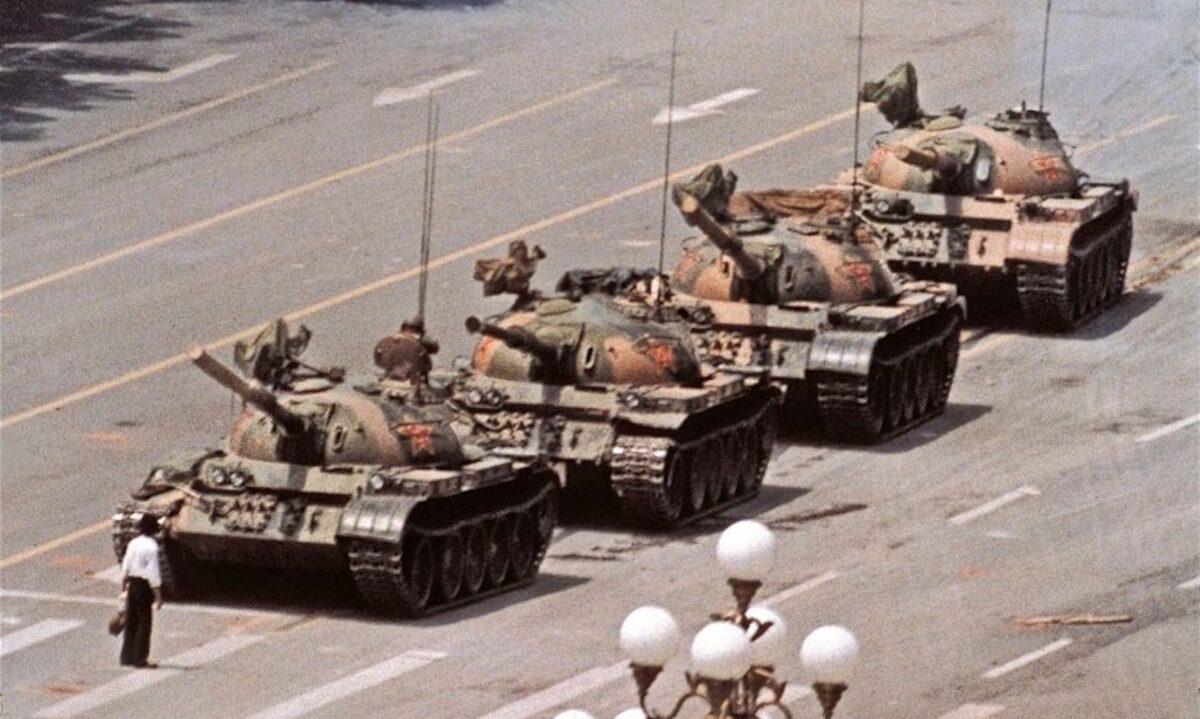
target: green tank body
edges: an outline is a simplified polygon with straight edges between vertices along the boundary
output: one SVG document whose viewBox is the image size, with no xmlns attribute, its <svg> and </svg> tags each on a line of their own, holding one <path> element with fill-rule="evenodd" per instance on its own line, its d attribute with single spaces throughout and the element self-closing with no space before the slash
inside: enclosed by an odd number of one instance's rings
<svg viewBox="0 0 1200 719">
<path fill-rule="evenodd" d="M 1071 330 L 1113 304 L 1122 295 L 1131 247 L 1137 196 L 1126 180 L 1108 182 L 1092 179 L 1076 168 L 1045 113 L 1021 106 L 980 122 L 965 121 L 961 107 L 929 116 L 918 105 L 915 70 L 905 62 L 884 80 L 864 85 L 863 100 L 875 102 L 895 128 L 878 135 L 861 177 L 866 183 L 861 216 L 875 228 L 891 266 L 918 277 L 956 282 L 978 304 L 1017 309 L 1029 327 L 1059 331 Z"/>
<path fill-rule="evenodd" d="M 686 221 L 703 234 L 683 242 L 683 256 L 669 277 L 669 297 L 665 306 L 687 321 L 700 358 L 706 365 L 768 378 L 787 391 L 780 426 L 795 430 L 816 418 L 838 440 L 873 441 L 902 432 L 939 413 L 945 407 L 957 364 L 960 328 L 967 307 L 951 285 L 900 278 L 890 271 L 860 224 L 857 228 L 846 217 L 850 199 L 835 188 L 816 188 L 804 194 L 736 193 L 736 175 L 713 164 L 691 181 L 675 186 L 674 198 Z M 638 293 L 616 291 L 628 299 Z"/>
<path fill-rule="evenodd" d="M 250 348 L 237 348 L 247 379 L 200 350 L 191 358 L 200 370 L 244 399 L 245 409 L 219 448 L 158 464 L 113 518 L 114 548 L 120 558 L 141 516 L 149 512 L 160 520 L 166 590 L 175 596 L 185 592 L 200 569 L 229 564 L 348 573 L 368 606 L 382 613 L 414 616 L 460 604 L 532 581 L 545 553 L 555 521 L 556 476 L 537 460 L 497 456 L 480 449 L 470 427 L 437 388 L 392 377 L 366 378 L 352 386 L 337 372 L 306 372 L 281 322 Z"/>
<path fill-rule="evenodd" d="M 577 483 L 598 481 L 614 496 L 624 518 L 656 529 L 672 527 L 747 499 L 757 493 L 766 471 L 775 433 L 779 391 L 733 373 L 704 371 L 684 325 L 677 321 L 657 321 L 642 307 L 597 294 L 544 296 L 527 290 L 527 285 L 509 282 L 489 293 L 512 289 L 519 297 L 511 310 L 485 320 L 470 318 L 467 329 L 480 335 L 470 366 L 453 383 L 454 399 L 475 417 L 488 450 L 515 458 L 543 457 L 557 467 L 568 488 Z M 487 261 L 476 274 L 486 284 L 504 273 L 496 261 Z M 509 257 L 525 255 L 519 247 Z"/>
</svg>

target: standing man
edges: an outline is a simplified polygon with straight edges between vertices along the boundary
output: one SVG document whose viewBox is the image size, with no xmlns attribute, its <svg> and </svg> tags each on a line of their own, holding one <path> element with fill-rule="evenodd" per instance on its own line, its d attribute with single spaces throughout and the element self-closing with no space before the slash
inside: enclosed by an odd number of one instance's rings
<svg viewBox="0 0 1200 719">
<path fill-rule="evenodd" d="M 139 535 L 130 542 L 125 552 L 122 562 L 123 587 L 126 599 L 126 622 L 120 659 L 121 665 L 152 669 L 155 665 L 148 663 L 152 625 L 153 609 L 161 609 L 163 602 L 161 590 L 161 578 L 158 543 L 153 536 L 158 530 L 158 518 L 145 513 L 140 520 L 138 527 Z"/>
</svg>

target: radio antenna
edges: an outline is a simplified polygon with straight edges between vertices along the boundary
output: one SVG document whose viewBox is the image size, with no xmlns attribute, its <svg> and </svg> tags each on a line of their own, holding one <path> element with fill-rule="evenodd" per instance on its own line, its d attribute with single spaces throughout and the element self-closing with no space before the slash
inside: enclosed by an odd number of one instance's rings
<svg viewBox="0 0 1200 719">
<path fill-rule="evenodd" d="M 433 211 L 436 171 L 436 149 L 438 134 L 439 109 L 434 99 L 434 94 L 430 91 L 427 114 L 427 129 L 425 155 L 423 202 L 420 248 L 417 324 L 423 329 L 424 325 L 433 216 Z"/>
<path fill-rule="evenodd" d="M 851 212 L 852 218 L 856 216 L 858 202 L 859 188 L 858 178 L 859 162 L 860 125 L 861 105 L 862 65 L 864 38 L 864 12 L 865 0 L 859 0 L 859 9 L 857 43 L 857 61 L 855 95 L 854 135 L 853 155 Z"/>
<path fill-rule="evenodd" d="M 677 28 L 673 33 L 671 51 L 666 131 L 666 144 L 664 158 L 664 168 L 661 203 L 660 232 L 657 274 L 660 279 L 664 270 L 666 227 L 670 172 L 675 89 L 677 46 L 679 32 Z"/>
<path fill-rule="evenodd" d="M 1049 31 L 1052 0 L 1047 0 L 1045 17 L 1041 66 L 1041 71 L 1038 110 L 1040 114 L 1043 110 L 1047 60 Z"/>
</svg>

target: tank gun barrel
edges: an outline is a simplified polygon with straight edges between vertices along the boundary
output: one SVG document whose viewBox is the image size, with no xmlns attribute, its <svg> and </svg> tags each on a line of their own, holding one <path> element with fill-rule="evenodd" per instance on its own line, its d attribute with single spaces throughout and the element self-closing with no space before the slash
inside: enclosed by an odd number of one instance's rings
<svg viewBox="0 0 1200 719">
<path fill-rule="evenodd" d="M 221 362 L 211 356 L 202 348 L 196 348 L 191 352 L 190 360 L 204 373 L 223 386 L 231 390 L 249 404 L 271 417 L 287 435 L 298 435 L 305 431 L 307 423 L 304 417 L 282 407 L 273 393 L 261 386 L 247 381 Z"/>
<path fill-rule="evenodd" d="M 746 251 L 743 242 L 719 223 L 694 196 L 676 187 L 673 198 L 685 220 L 689 225 L 698 229 L 733 262 L 738 276 L 747 280 L 754 280 L 766 270 L 762 260 Z"/>
<path fill-rule="evenodd" d="M 932 170 L 942 177 L 953 177 L 961 171 L 961 162 L 951 154 L 941 153 L 931 149 L 922 149 L 904 145 L 893 145 L 889 147 L 899 161 L 927 170 Z"/>
<path fill-rule="evenodd" d="M 466 329 L 473 334 L 481 334 L 499 339 L 513 349 L 534 355 L 542 362 L 552 364 L 558 361 L 558 352 L 554 346 L 539 339 L 532 333 L 522 328 L 511 328 L 503 327 L 481 319 L 475 316 L 469 316 L 466 321 Z"/>
</svg>

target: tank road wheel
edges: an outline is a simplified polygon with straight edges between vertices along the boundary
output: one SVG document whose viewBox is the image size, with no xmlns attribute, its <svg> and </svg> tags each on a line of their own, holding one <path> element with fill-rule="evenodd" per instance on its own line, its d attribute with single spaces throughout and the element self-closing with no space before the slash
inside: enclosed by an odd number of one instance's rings
<svg viewBox="0 0 1200 719">
<path fill-rule="evenodd" d="M 465 550 L 463 540 L 457 532 L 441 537 L 437 542 L 437 552 L 438 560 L 436 586 L 438 599 L 448 602 L 456 598 L 462 589 L 465 571 Z"/>
<path fill-rule="evenodd" d="M 909 355 L 901 362 L 901 371 L 904 378 L 903 422 L 906 426 L 917 417 L 919 368 L 917 355 Z"/>
<path fill-rule="evenodd" d="M 749 446 L 744 442 L 739 429 L 727 433 L 722 441 L 722 445 L 724 454 L 722 463 L 723 471 L 721 478 L 721 501 L 732 499 L 738 495 L 741 483 L 741 476 L 745 471 L 747 463 L 747 458 L 751 456 L 749 452 Z"/>
<path fill-rule="evenodd" d="M 510 565 L 510 557 L 509 552 L 512 534 L 512 529 L 506 517 L 500 517 L 490 523 L 488 531 L 486 574 L 486 584 L 490 587 L 496 587 L 503 583 L 508 573 Z"/>
<path fill-rule="evenodd" d="M 537 556 L 538 536 L 536 525 L 531 515 L 525 512 L 513 514 L 510 522 L 512 529 L 510 551 L 510 562 L 511 574 L 514 581 L 521 581 L 530 577 L 536 570 L 535 560 Z"/>
<path fill-rule="evenodd" d="M 1133 228 L 1131 220 L 1127 219 L 1115 244 L 1116 248 L 1117 270 L 1113 280 L 1115 294 L 1119 297 L 1124 291 L 1129 257 L 1131 252 Z"/>
<path fill-rule="evenodd" d="M 686 510 L 689 515 L 698 513 L 702 511 L 707 493 L 707 484 L 712 458 L 711 446 L 706 440 L 702 440 L 699 446 L 693 450 L 691 471 L 687 474 L 688 490 L 686 497 L 687 503 Z"/>
<path fill-rule="evenodd" d="M 725 476 L 728 466 L 727 460 L 728 456 L 723 436 L 713 436 L 706 443 L 710 453 L 710 459 L 703 467 L 705 474 L 705 489 L 704 508 L 707 509 L 717 505 L 721 502 L 723 493 Z"/>
<path fill-rule="evenodd" d="M 737 437 L 738 456 L 742 460 L 735 463 L 737 484 L 735 492 L 735 496 L 743 496 L 757 487 L 757 479 L 761 462 L 761 446 L 754 430 L 754 426 L 747 426 L 738 430 Z"/>
<path fill-rule="evenodd" d="M 487 567 L 488 537 L 481 522 L 476 521 L 461 530 L 461 540 L 463 547 L 463 591 L 468 595 L 472 595 L 480 591 L 484 582 Z"/>
<path fill-rule="evenodd" d="M 960 353 L 960 343 L 959 326 L 957 322 L 952 331 L 946 338 L 941 346 L 942 350 L 939 359 L 939 369 L 940 385 L 937 390 L 935 408 L 940 409 L 946 405 L 953 382 Z"/>
<path fill-rule="evenodd" d="M 435 559 L 432 543 L 424 537 L 414 536 L 407 541 L 401 556 L 401 566 L 404 584 L 406 590 L 402 610 L 407 614 L 420 615 L 427 606 L 432 593 L 435 576 Z"/>
<path fill-rule="evenodd" d="M 901 366 L 890 365 L 886 368 L 887 380 L 887 397 L 885 429 L 890 430 L 900 425 L 903 421 L 904 403 L 904 378 Z"/>
<path fill-rule="evenodd" d="M 936 366 L 937 362 L 935 354 L 938 348 L 937 344 L 923 348 L 918 356 L 916 394 L 917 405 L 916 410 L 918 416 L 925 416 L 929 411 L 934 403 L 935 394 L 938 390 Z"/>
</svg>

